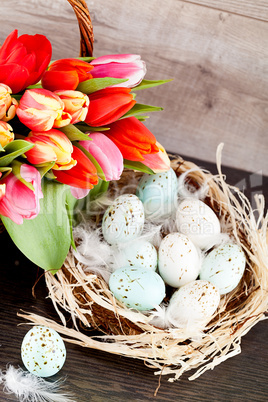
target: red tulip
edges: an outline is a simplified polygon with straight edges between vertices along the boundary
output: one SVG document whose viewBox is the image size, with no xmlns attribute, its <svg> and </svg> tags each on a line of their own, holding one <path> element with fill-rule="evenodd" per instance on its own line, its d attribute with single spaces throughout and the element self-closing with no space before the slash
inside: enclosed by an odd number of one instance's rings
<svg viewBox="0 0 268 402">
<path fill-rule="evenodd" d="M 28 86 L 38 82 L 46 69 L 50 61 L 52 53 L 52 48 L 48 39 L 42 35 L 23 35 L 18 38 L 18 30 L 14 30 L 5 40 L 0 50 L 0 81 L 10 87 L 15 94 L 19 92 Z"/>
<path fill-rule="evenodd" d="M 144 161 L 144 155 L 149 154 L 155 154 L 159 152 L 159 150 L 156 144 L 156 139 L 152 133 L 137 119 L 134 117 L 129 117 L 115 122 L 109 126 L 110 130 L 103 133 L 109 137 L 117 146 L 125 159 L 133 161 Z"/>
<path fill-rule="evenodd" d="M 74 146 L 73 149 L 72 158 L 77 161 L 77 164 L 69 170 L 53 170 L 53 173 L 58 181 L 64 184 L 70 185 L 70 186 L 83 189 L 90 189 L 94 187 L 98 182 L 97 170 L 93 164 L 82 151 L 78 148 Z"/>
<path fill-rule="evenodd" d="M 33 185 L 34 191 L 30 189 L 24 184 L 12 173 L 7 176 L 1 181 L 1 185 L 6 185 L 5 195 L 0 200 L 0 214 L 9 218 L 17 224 L 22 224 L 24 219 L 32 219 L 36 217 L 40 210 L 40 205 L 39 201 L 43 196 L 41 186 L 41 176 L 37 169 L 26 164 L 22 164 L 20 168 L 20 174 L 22 178 Z"/>
<path fill-rule="evenodd" d="M 143 164 L 150 168 L 152 170 L 156 173 L 164 172 L 170 169 L 170 160 L 163 146 L 158 142 L 156 142 L 157 147 L 159 148 L 159 152 L 157 153 L 144 155 L 144 159 Z"/>
<path fill-rule="evenodd" d="M 95 92 L 89 95 L 90 103 L 87 116 L 85 120 L 89 125 L 94 126 L 100 126 L 109 124 L 117 120 L 130 110 L 136 102 L 134 99 L 132 94 L 130 93 L 131 89 L 127 88 L 106 88 Z"/>
<path fill-rule="evenodd" d="M 29 89 L 31 90 L 26 90 L 20 101 L 17 111 L 17 115 L 21 122 L 34 131 L 48 131 L 53 127 L 58 128 L 69 125 L 73 117 L 68 113 L 64 111 L 64 102 L 54 93 L 45 89 Z"/>
<path fill-rule="evenodd" d="M 86 62 L 81 60 L 75 59 L 63 59 L 52 62 L 48 69 L 44 74 L 42 78 L 42 85 L 43 87 L 52 91 L 61 90 L 75 90 L 79 83 L 92 78 L 90 72 L 93 68 L 93 66 Z"/>
</svg>

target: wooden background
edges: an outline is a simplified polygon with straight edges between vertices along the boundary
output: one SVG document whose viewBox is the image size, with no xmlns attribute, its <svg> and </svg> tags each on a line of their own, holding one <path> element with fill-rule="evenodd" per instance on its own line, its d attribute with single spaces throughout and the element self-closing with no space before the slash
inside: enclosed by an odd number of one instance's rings
<svg viewBox="0 0 268 402">
<path fill-rule="evenodd" d="M 207 161 L 215 161 L 216 146 L 221 142 L 225 142 L 223 164 L 250 171 L 260 171 L 268 175 L 268 38 L 268 0 L 195 0 L 191 1 L 167 0 L 102 0 L 96 1 L 88 0 L 88 6 L 92 16 L 95 35 L 95 56 L 116 53 L 139 53 L 146 62 L 148 71 L 146 78 L 151 79 L 175 78 L 173 82 L 162 87 L 140 92 L 138 98 L 140 102 L 163 106 L 163 112 L 152 115 L 147 124 L 159 141 L 170 151 Z M 43 33 L 52 41 L 54 59 L 79 55 L 79 33 L 75 16 L 71 7 L 66 0 L 1 0 L 0 29 L 0 43 L 15 28 L 19 28 L 19 34 Z"/>
</svg>

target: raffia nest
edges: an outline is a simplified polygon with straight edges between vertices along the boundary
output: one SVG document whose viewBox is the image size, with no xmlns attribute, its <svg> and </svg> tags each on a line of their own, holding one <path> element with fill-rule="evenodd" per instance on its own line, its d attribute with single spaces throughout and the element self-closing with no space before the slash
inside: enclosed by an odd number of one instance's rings
<svg viewBox="0 0 268 402">
<path fill-rule="evenodd" d="M 156 369 L 155 374 L 173 374 L 168 381 L 173 381 L 189 370 L 197 369 L 189 379 L 193 380 L 206 371 L 241 352 L 241 338 L 259 321 L 264 319 L 268 306 L 268 263 L 267 232 L 268 214 L 264 217 L 264 198 L 261 194 L 256 196 L 257 211 L 253 211 L 249 201 L 237 188 L 227 185 L 221 171 L 221 149 L 219 147 L 217 157 L 218 175 L 214 176 L 199 169 L 188 174 L 191 180 L 197 187 L 207 181 L 209 188 L 205 202 L 210 205 L 225 224 L 228 232 L 243 249 L 248 259 L 244 275 L 236 289 L 221 298 L 219 307 L 210 321 L 197 338 L 187 330 L 175 328 L 161 329 L 150 324 L 148 315 L 129 309 L 114 299 L 106 282 L 94 273 L 85 272 L 84 266 L 76 260 L 71 249 L 62 269 L 54 276 L 48 271 L 45 276 L 50 297 L 63 324 L 32 314 L 19 314 L 36 324 L 49 326 L 65 336 L 65 340 L 83 346 L 143 360 L 150 367 Z M 190 169 L 197 167 L 193 163 L 177 158 L 172 161 L 172 166 L 178 176 Z M 125 172 L 118 185 L 123 189 L 129 182 L 131 172 Z M 67 327 L 62 308 L 72 316 L 73 328 Z M 99 329 L 102 333 L 96 337 L 80 327 Z M 138 182 L 139 174 L 135 174 L 134 179 Z"/>
</svg>

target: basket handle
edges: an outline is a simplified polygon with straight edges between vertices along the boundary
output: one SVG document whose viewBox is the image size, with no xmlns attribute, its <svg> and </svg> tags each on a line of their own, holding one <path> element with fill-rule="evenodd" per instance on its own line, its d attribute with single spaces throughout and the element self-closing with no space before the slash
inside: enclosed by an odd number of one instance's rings
<svg viewBox="0 0 268 402">
<path fill-rule="evenodd" d="M 93 52 L 93 45 L 94 41 L 93 28 L 91 19 L 89 11 L 85 0 L 67 0 L 72 6 L 77 18 L 79 26 L 80 32 L 80 57 L 92 56 Z"/>
</svg>

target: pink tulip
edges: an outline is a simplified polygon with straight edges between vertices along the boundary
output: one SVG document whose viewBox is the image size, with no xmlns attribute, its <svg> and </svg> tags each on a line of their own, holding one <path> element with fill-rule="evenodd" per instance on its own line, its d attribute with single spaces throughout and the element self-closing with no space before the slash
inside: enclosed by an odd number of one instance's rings
<svg viewBox="0 0 268 402">
<path fill-rule="evenodd" d="M 50 130 L 45 132 L 39 132 L 31 131 L 25 140 L 29 142 L 34 144 L 35 146 L 25 153 L 27 158 L 30 163 L 36 165 L 50 162 L 54 161 L 56 162 L 52 169 L 59 170 L 68 170 L 76 165 L 76 161 L 72 158 L 73 148 L 72 144 L 65 134 L 60 131 L 55 129 Z"/>
<path fill-rule="evenodd" d="M 3 121 L 0 121 L 0 145 L 3 147 L 9 143 L 14 140 L 14 135 L 12 127 L 7 123 Z"/>
<path fill-rule="evenodd" d="M 22 224 L 24 219 L 32 219 L 36 217 L 40 210 L 40 204 L 39 200 L 43 197 L 41 186 L 41 176 L 37 169 L 26 164 L 22 164 L 20 168 L 20 174 L 22 178 L 33 185 L 34 191 L 30 189 L 24 184 L 12 173 L 11 173 L 2 180 L 1 183 L 6 185 L 6 192 L 4 197 L 0 201 L 0 214 L 9 218 L 17 224 Z"/>
<path fill-rule="evenodd" d="M 70 190 L 72 195 L 77 199 L 81 199 L 87 196 L 90 191 L 90 189 L 86 189 L 74 187 L 70 186 Z"/>
<path fill-rule="evenodd" d="M 64 111 L 70 114 L 72 118 L 71 123 L 72 124 L 74 124 L 80 121 L 84 121 L 87 115 L 89 104 L 89 100 L 88 96 L 79 91 L 67 90 L 63 90 L 59 91 L 55 91 L 55 94 L 58 95 L 63 102 L 64 104 Z"/>
<path fill-rule="evenodd" d="M 33 89 L 29 90 L 26 90 L 20 101 L 19 106 L 17 110 L 17 114 L 21 122 L 34 131 L 47 131 L 52 128 L 58 128 L 70 124 L 72 117 L 70 114 L 64 111 L 64 102 L 54 93 L 45 89 Z"/>
<path fill-rule="evenodd" d="M 142 163 L 154 171 L 154 173 L 158 173 L 166 171 L 170 169 L 170 160 L 163 146 L 158 142 L 156 142 L 157 147 L 159 148 L 159 152 L 154 154 L 145 154 L 144 156 L 144 160 Z"/>
<path fill-rule="evenodd" d="M 144 77 L 146 73 L 146 66 L 144 61 L 142 61 L 140 55 L 130 54 L 120 54 L 118 55 L 112 55 L 102 56 L 97 58 L 93 60 L 90 64 L 94 66 L 93 70 L 91 71 L 91 75 L 95 78 L 111 77 L 116 78 L 127 79 L 129 80 L 121 84 L 113 85 L 119 87 L 126 87 L 131 88 L 137 86 L 141 82 Z"/>
<path fill-rule="evenodd" d="M 101 167 L 105 175 L 106 181 L 117 180 L 119 179 L 122 173 L 123 169 L 123 157 L 117 146 L 111 141 L 108 137 L 101 133 L 91 133 L 89 137 L 93 139 L 91 140 L 78 142 L 94 157 Z"/>
</svg>

